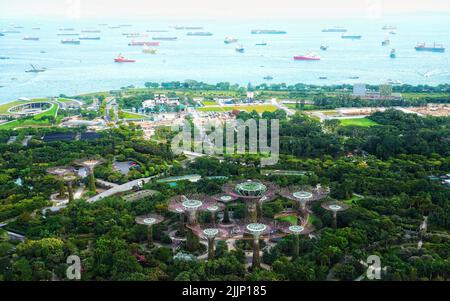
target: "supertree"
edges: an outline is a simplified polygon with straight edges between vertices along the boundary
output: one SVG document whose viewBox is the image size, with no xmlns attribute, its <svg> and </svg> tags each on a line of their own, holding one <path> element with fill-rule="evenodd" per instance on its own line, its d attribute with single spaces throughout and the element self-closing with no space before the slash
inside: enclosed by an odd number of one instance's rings
<svg viewBox="0 0 450 301">
<path fill-rule="evenodd" d="M 73 200 L 73 193 L 71 188 L 72 184 L 72 182 L 77 179 L 76 178 L 74 171 L 75 170 L 71 167 L 53 167 L 47 169 L 47 172 L 55 176 L 59 183 L 59 193 L 58 198 L 62 199 L 66 197 L 64 183 L 70 184 L 68 188 L 69 200 L 69 201 Z M 71 177 L 75 177 L 75 178 L 71 179 Z M 72 200 L 71 197 L 71 193 L 72 195 Z"/>
<path fill-rule="evenodd" d="M 217 194 L 211 197 L 218 202 L 223 204 L 224 206 L 224 210 L 222 222 L 224 224 L 228 224 L 232 221 L 230 221 L 228 204 L 237 200 L 238 198 L 227 194 L 221 193 L 222 194 Z"/>
<path fill-rule="evenodd" d="M 223 210 L 225 206 L 224 205 L 220 203 L 216 203 L 216 204 L 208 206 L 206 209 L 211 215 L 211 222 L 214 227 L 216 226 L 216 213 L 219 211 Z"/>
<path fill-rule="evenodd" d="M 135 218 L 135 222 L 138 224 L 147 226 L 147 243 L 148 247 L 152 247 L 153 245 L 153 231 L 152 229 L 155 224 L 161 223 L 164 219 L 161 215 L 155 214 L 146 214 L 148 215 L 139 216 Z"/>
<path fill-rule="evenodd" d="M 88 177 L 88 183 L 89 191 L 94 192 L 96 192 L 96 188 L 94 171 L 95 167 L 101 164 L 105 163 L 105 160 L 101 158 L 87 158 L 83 159 L 75 160 L 75 164 L 87 168 L 89 174 Z"/>
<path fill-rule="evenodd" d="M 240 199 L 245 203 L 246 207 L 247 220 L 251 223 L 256 223 L 258 220 L 258 214 L 261 210 L 260 206 L 264 202 L 272 200 L 276 197 L 277 186 L 270 182 L 255 181 L 251 180 L 245 180 L 247 181 L 234 182 L 228 183 L 224 185 L 223 189 L 225 193 L 236 198 Z"/>
<path fill-rule="evenodd" d="M 197 217 L 197 213 L 200 211 L 205 211 L 209 207 L 213 206 L 217 206 L 217 202 L 216 202 L 208 196 L 203 194 L 194 194 L 190 195 L 181 195 L 173 197 L 170 199 L 168 207 L 169 211 L 184 215 L 187 214 L 188 220 L 188 224 L 186 228 L 188 229 L 186 237 L 187 237 L 186 244 L 188 250 L 195 250 L 197 244 L 194 236 L 192 232 L 191 228 L 196 226 L 198 224 Z M 180 228 L 185 228 L 184 225 L 180 225 Z M 184 217 L 181 219 L 184 220 Z"/>
<path fill-rule="evenodd" d="M 197 226 L 192 228 L 192 231 L 199 237 L 203 239 L 206 239 L 208 243 L 208 260 L 210 260 L 214 259 L 215 255 L 215 240 L 218 239 L 225 239 L 229 237 L 229 235 L 227 231 L 223 229 L 214 227 L 210 225 L 205 225 L 204 227 L 200 227 L 198 224 Z"/>
<path fill-rule="evenodd" d="M 332 224 L 333 228 L 337 228 L 337 213 L 341 211 L 345 211 L 345 210 L 349 209 L 349 205 L 346 204 L 342 202 L 336 201 L 332 200 L 334 201 L 329 201 L 321 204 L 322 208 L 324 208 L 324 209 L 332 212 L 333 214 L 333 222 Z"/>
<path fill-rule="evenodd" d="M 252 269 L 259 268 L 260 266 L 260 246 L 259 242 L 261 235 L 270 232 L 270 226 L 260 223 L 251 223 L 246 226 L 246 231 L 252 235 L 253 237 L 253 252 L 252 265 Z"/>
<path fill-rule="evenodd" d="M 293 260 L 297 259 L 299 256 L 299 236 L 302 235 L 306 235 L 312 232 L 315 229 L 311 226 L 304 225 L 306 226 L 298 225 L 290 225 L 286 226 L 280 228 L 284 233 L 291 234 L 293 235 L 294 239 L 292 252 L 293 256 Z"/>
<path fill-rule="evenodd" d="M 292 186 L 281 188 L 279 192 L 280 196 L 293 201 L 297 203 L 301 213 L 304 218 L 307 214 L 306 209 L 306 205 L 311 202 L 318 201 L 324 199 L 328 195 L 328 191 L 319 185 L 315 187 L 307 186 Z"/>
<path fill-rule="evenodd" d="M 64 174 L 62 178 L 65 183 L 67 183 L 68 191 L 68 198 L 69 202 L 72 202 L 74 199 L 73 186 L 73 182 L 79 179 L 79 178 L 75 173 L 71 173 L 69 174 Z"/>
</svg>

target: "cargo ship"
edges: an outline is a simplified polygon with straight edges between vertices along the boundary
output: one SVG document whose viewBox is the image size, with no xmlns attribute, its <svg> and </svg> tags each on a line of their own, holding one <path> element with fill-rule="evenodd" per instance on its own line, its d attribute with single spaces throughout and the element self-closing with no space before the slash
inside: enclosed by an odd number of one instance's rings
<svg viewBox="0 0 450 301">
<path fill-rule="evenodd" d="M 172 41 L 177 40 L 177 37 L 152 37 L 152 40 L 161 40 Z"/>
<path fill-rule="evenodd" d="M 342 35 L 341 38 L 344 39 L 360 39 L 363 37 L 360 35 Z"/>
<path fill-rule="evenodd" d="M 265 42 L 259 42 L 261 43 L 257 43 L 254 45 L 259 46 L 265 46 L 268 44 Z"/>
<path fill-rule="evenodd" d="M 235 49 L 236 52 L 243 53 L 245 50 L 243 46 L 239 44 L 239 45 L 236 46 Z"/>
<path fill-rule="evenodd" d="M 320 50 L 325 51 L 327 50 L 329 46 L 326 46 L 322 45 L 321 47 L 320 45 Z"/>
<path fill-rule="evenodd" d="M 151 41 L 135 41 L 133 40 L 132 42 L 127 45 L 132 46 L 159 46 L 160 44 L 159 42 Z"/>
<path fill-rule="evenodd" d="M 120 54 L 114 59 L 114 62 L 119 63 L 131 63 L 136 61 L 132 59 L 127 59 Z"/>
<path fill-rule="evenodd" d="M 22 39 L 25 40 L 33 41 L 37 41 L 41 38 L 38 37 L 34 37 L 26 36 Z"/>
<path fill-rule="evenodd" d="M 79 40 L 99 40 L 102 38 L 98 36 L 81 36 L 80 35 Z"/>
<path fill-rule="evenodd" d="M 394 49 L 392 49 L 390 53 L 390 58 L 396 58 L 396 50 Z"/>
<path fill-rule="evenodd" d="M 270 76 L 266 76 L 262 79 L 267 80 L 273 80 L 273 77 L 269 75 Z"/>
<path fill-rule="evenodd" d="M 145 32 L 154 33 L 165 33 L 170 31 L 167 30 L 148 30 Z"/>
<path fill-rule="evenodd" d="M 382 46 L 386 46 L 390 44 L 390 40 L 389 39 L 385 39 L 387 40 L 382 41 Z"/>
<path fill-rule="evenodd" d="M 1 32 L 0 31 L 0 36 L 4 36 L 5 35 Z"/>
<path fill-rule="evenodd" d="M 210 32 L 189 32 L 185 35 L 190 36 L 211 36 L 214 34 Z"/>
<path fill-rule="evenodd" d="M 238 39 L 230 37 L 226 37 L 224 41 L 225 44 L 229 44 L 238 42 Z"/>
<path fill-rule="evenodd" d="M 434 43 L 432 47 L 430 46 L 428 46 L 424 43 L 418 43 L 416 47 L 415 48 L 416 51 L 420 51 L 437 52 L 445 52 L 445 49 L 442 44 L 438 44 Z"/>
<path fill-rule="evenodd" d="M 33 27 L 32 30 L 40 30 L 40 28 L 38 27 Z"/>
<path fill-rule="evenodd" d="M 73 31 L 76 29 L 72 28 L 69 28 L 63 27 L 58 29 L 61 31 Z"/>
<path fill-rule="evenodd" d="M 343 33 L 347 32 L 347 29 L 340 27 L 334 27 L 332 28 L 327 28 L 322 30 L 322 32 L 328 32 Z"/>
<path fill-rule="evenodd" d="M 257 29 L 253 29 L 255 30 L 251 30 L 251 34 L 285 34 L 288 32 L 281 30 L 269 30 Z"/>
<path fill-rule="evenodd" d="M 5 30 L 3 31 L 2 32 L 2 33 L 7 34 L 20 34 L 21 32 L 17 30 Z"/>
<path fill-rule="evenodd" d="M 80 44 L 80 40 L 76 39 L 65 39 L 60 41 L 62 42 L 60 43 L 65 44 L 69 44 L 78 45 Z"/>
<path fill-rule="evenodd" d="M 319 55 L 311 53 L 308 53 L 304 55 L 293 56 L 294 60 L 309 61 L 316 61 L 321 59 L 321 57 Z"/>
</svg>

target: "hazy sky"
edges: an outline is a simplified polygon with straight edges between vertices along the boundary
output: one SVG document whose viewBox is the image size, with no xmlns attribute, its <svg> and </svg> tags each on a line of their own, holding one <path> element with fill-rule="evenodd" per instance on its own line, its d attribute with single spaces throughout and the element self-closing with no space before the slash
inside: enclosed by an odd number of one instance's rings
<svg viewBox="0 0 450 301">
<path fill-rule="evenodd" d="M 315 18 L 352 17 L 380 18 L 390 14 L 402 14 L 424 12 L 450 12 L 450 0 L 0 0 L 0 17 L 14 17 L 18 16 L 33 17 L 63 17 L 68 19 L 121 17 L 125 18 L 140 17 L 165 18 L 169 19 L 178 18 L 205 18 L 209 19 L 220 18 L 304 18 L 311 17 Z"/>
</svg>

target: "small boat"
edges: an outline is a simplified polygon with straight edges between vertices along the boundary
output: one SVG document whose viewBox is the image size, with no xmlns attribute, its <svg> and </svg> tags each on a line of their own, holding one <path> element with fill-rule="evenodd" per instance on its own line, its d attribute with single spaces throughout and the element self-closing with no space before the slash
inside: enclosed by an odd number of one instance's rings
<svg viewBox="0 0 450 301">
<path fill-rule="evenodd" d="M 326 46 L 322 45 L 321 47 L 320 45 L 320 50 L 325 51 L 327 50 L 329 46 Z"/>
<path fill-rule="evenodd" d="M 235 49 L 236 52 L 243 53 L 245 50 L 243 46 L 239 44 L 239 45 L 236 46 Z"/>
<path fill-rule="evenodd" d="M 75 29 L 71 27 L 62 27 L 58 29 L 61 31 L 74 31 Z"/>
<path fill-rule="evenodd" d="M 225 45 L 226 44 L 237 43 L 238 41 L 238 39 L 230 37 L 226 37 L 224 40 Z"/>
<path fill-rule="evenodd" d="M 33 41 L 37 41 L 41 38 L 38 37 L 34 37 L 26 36 L 22 39 L 25 40 Z"/>
<path fill-rule="evenodd" d="M 37 68 L 32 64 L 29 65 L 33 68 L 29 70 L 27 70 L 24 72 L 31 73 L 38 73 L 45 72 L 46 70 L 46 68 Z"/>
<path fill-rule="evenodd" d="M 200 26 L 174 26 L 174 29 L 179 30 L 201 30 L 204 28 Z"/>
<path fill-rule="evenodd" d="M 269 80 L 273 80 L 273 77 L 271 76 L 266 76 L 262 79 Z"/>
<path fill-rule="evenodd" d="M 394 35 L 398 34 L 395 32 L 397 31 L 390 31 L 389 34 Z"/>
<path fill-rule="evenodd" d="M 79 40 L 99 40 L 102 38 L 98 36 L 81 36 L 80 35 Z"/>
<path fill-rule="evenodd" d="M 328 78 L 324 76 L 320 76 L 319 78 L 320 80 L 324 80 Z"/>
<path fill-rule="evenodd" d="M 0 31 L 0 36 L 4 36 L 5 35 L 1 32 Z"/>
<path fill-rule="evenodd" d="M 349 79 L 359 79 L 359 76 L 350 76 Z"/>
<path fill-rule="evenodd" d="M 114 62 L 119 63 L 131 63 L 136 61 L 132 59 L 127 59 L 120 54 L 114 59 Z"/>
<path fill-rule="evenodd" d="M 319 55 L 311 53 L 308 53 L 304 55 L 299 55 L 292 57 L 295 59 L 293 60 L 310 61 L 316 61 L 321 60 L 321 57 Z"/>
<path fill-rule="evenodd" d="M 0 60 L 6 60 L 10 59 L 10 57 L 2 56 L 0 56 Z"/>
<path fill-rule="evenodd" d="M 389 39 L 385 39 L 387 40 L 382 41 L 382 46 L 386 46 L 390 44 L 390 40 Z"/>
<path fill-rule="evenodd" d="M 260 42 L 262 43 L 257 43 L 254 45 L 259 46 L 265 46 L 268 44 L 265 42 Z"/>
<path fill-rule="evenodd" d="M 33 27 L 32 30 L 40 30 L 40 28 L 38 27 Z"/>
<path fill-rule="evenodd" d="M 394 49 L 392 49 L 390 53 L 390 58 L 396 58 L 396 50 Z"/>
<path fill-rule="evenodd" d="M 161 33 L 170 32 L 167 30 L 148 30 L 145 32 L 154 33 Z"/>
<path fill-rule="evenodd" d="M 354 40 L 356 39 L 360 39 L 363 37 L 360 35 L 342 35 L 341 38 L 344 39 L 350 39 Z"/>
</svg>

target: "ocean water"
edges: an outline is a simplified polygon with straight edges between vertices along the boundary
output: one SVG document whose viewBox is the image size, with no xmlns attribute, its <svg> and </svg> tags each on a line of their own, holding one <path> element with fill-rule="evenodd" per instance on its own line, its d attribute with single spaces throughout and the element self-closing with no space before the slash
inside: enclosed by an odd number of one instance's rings
<svg viewBox="0 0 450 301">
<path fill-rule="evenodd" d="M 333 84 L 362 82 L 374 84 L 383 83 L 390 79 L 410 84 L 424 84 L 435 85 L 450 82 L 450 15 L 426 15 L 410 17 L 393 17 L 373 20 L 365 19 L 251 21 L 247 20 L 207 21 L 107 20 L 70 21 L 64 20 L 0 20 L 0 30 L 9 29 L 13 24 L 24 27 L 19 34 L 6 34 L 0 37 L 0 56 L 11 57 L 0 62 L 0 103 L 23 97 L 43 97 L 64 94 L 68 95 L 114 89 L 129 85 L 143 86 L 146 81 L 156 82 L 191 79 L 212 83 L 224 81 L 241 84 L 278 83 L 304 83 L 328 85 Z M 125 32 L 137 32 L 150 35 L 136 40 L 151 40 L 152 36 L 178 36 L 178 41 L 161 41 L 156 55 L 142 53 L 142 47 L 127 46 L 131 39 L 121 35 Z M 76 37 L 56 36 L 60 27 L 74 27 L 78 33 L 83 28 L 101 29 L 101 33 L 87 33 L 82 35 L 102 36 L 100 41 L 83 40 L 80 45 L 64 45 L 59 42 L 63 39 Z M 417 42 L 442 43 L 447 48 L 445 53 L 418 52 L 413 49 Z M 173 25 L 204 26 L 203 31 L 213 32 L 213 36 L 186 36 L 187 30 L 174 30 Z M 347 40 L 341 38 L 341 33 L 322 33 L 322 29 L 341 25 L 349 30 L 347 34 L 363 35 L 362 40 Z M 293 61 L 293 55 L 304 54 L 310 50 L 322 56 L 320 61 Z M 251 29 L 274 29 L 285 30 L 288 34 L 278 35 L 251 35 Z M 223 44 L 226 36 L 236 37 L 245 48 L 245 53 L 236 53 L 234 44 Z M 120 52 L 127 58 L 137 59 L 137 63 L 121 64 L 112 61 Z M 47 68 L 47 72 L 35 74 L 26 72 L 31 64 Z M 382 25 L 394 25 L 398 27 L 396 36 L 382 30 Z M 40 41 L 25 41 L 21 39 L 26 35 L 39 37 Z M 389 59 L 390 48 L 397 49 L 397 59 Z M 112 29 L 107 27 L 127 23 L 134 26 Z M 169 33 L 146 33 L 145 30 L 169 30 Z M 383 47 L 380 43 L 388 37 L 391 41 L 391 45 Z M 320 45 L 329 45 L 328 51 L 320 51 Z M 255 46 L 264 40 L 268 46 Z M 269 75 L 275 79 L 269 81 L 262 78 Z M 101 28 L 98 23 L 109 23 Z M 356 75 L 360 79 L 348 79 Z M 40 31 L 31 29 L 40 26 Z"/>
</svg>

